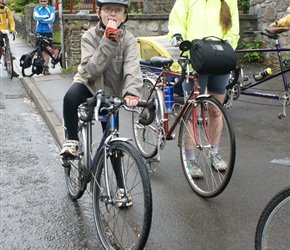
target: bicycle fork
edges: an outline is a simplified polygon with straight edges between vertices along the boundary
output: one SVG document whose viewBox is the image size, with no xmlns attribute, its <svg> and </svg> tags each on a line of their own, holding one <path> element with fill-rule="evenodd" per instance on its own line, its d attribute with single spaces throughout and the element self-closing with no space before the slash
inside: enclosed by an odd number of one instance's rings
<svg viewBox="0 0 290 250">
<path fill-rule="evenodd" d="M 123 203 L 123 204 L 128 202 L 127 194 L 128 192 L 126 183 L 125 178 L 124 168 L 122 162 L 122 157 L 121 153 L 117 151 L 113 152 L 111 148 L 110 144 L 107 143 L 111 141 L 114 134 L 112 134 L 107 137 L 104 143 L 104 149 L 103 153 L 105 157 L 104 158 L 104 166 L 105 182 L 105 186 L 106 192 L 99 186 L 100 189 L 103 194 L 107 194 L 108 195 L 103 195 L 104 200 L 103 200 L 106 204 L 107 205 L 109 204 L 114 205 L 117 203 Z M 109 177 L 109 171 L 108 160 L 111 160 L 112 167 L 113 167 L 116 179 L 117 184 L 117 188 L 123 188 L 125 193 L 124 197 L 120 199 L 116 198 L 114 195 L 114 191 L 110 189 L 109 182 L 110 184 Z"/>
</svg>

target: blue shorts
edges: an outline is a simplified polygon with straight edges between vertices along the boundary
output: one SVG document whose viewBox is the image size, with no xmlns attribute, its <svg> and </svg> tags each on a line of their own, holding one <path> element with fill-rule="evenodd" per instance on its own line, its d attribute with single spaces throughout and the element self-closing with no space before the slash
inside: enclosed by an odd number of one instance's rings
<svg viewBox="0 0 290 250">
<path fill-rule="evenodd" d="M 203 74 L 198 76 L 198 79 L 200 87 L 200 94 L 204 94 L 207 87 L 207 90 L 213 93 L 220 94 L 225 94 L 226 92 L 226 86 L 228 85 L 229 81 L 230 74 L 221 75 Z M 182 84 L 183 90 L 189 94 L 193 87 L 193 81 L 189 81 L 187 84 L 185 80 Z"/>
</svg>

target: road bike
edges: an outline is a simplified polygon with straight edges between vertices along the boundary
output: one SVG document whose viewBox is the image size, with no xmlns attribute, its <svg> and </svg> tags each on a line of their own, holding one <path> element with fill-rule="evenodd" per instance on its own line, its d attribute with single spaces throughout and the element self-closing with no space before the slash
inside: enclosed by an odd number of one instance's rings
<svg viewBox="0 0 290 250">
<path fill-rule="evenodd" d="M 255 241 L 255 250 L 278 249 L 276 250 L 290 249 L 290 185 L 276 194 L 269 202 L 264 209 L 260 217 L 256 228 Z"/>
<path fill-rule="evenodd" d="M 8 39 L 9 41 L 8 34 L 11 33 L 7 30 L 1 30 L 0 33 L 0 59 L 3 58 L 3 63 L 4 67 L 7 72 L 9 78 L 12 79 L 13 77 L 14 68 L 13 67 L 13 59 L 11 50 L 9 44 L 6 44 L 6 39 Z M 15 40 L 15 36 L 13 33 L 13 41 Z"/>
<path fill-rule="evenodd" d="M 103 245 L 107 249 L 143 249 L 146 243 L 150 231 L 152 216 L 152 196 L 149 175 L 142 157 L 137 150 L 130 142 L 131 139 L 120 137 L 118 129 L 118 112 L 121 107 L 128 111 L 135 112 L 139 111 L 136 109 L 131 109 L 126 106 L 123 99 L 115 97 L 105 96 L 103 91 L 99 90 L 97 94 L 79 106 L 78 110 L 79 122 L 78 128 L 79 142 L 79 153 L 78 157 L 69 158 L 65 157 L 62 158 L 68 191 L 73 201 L 81 198 L 90 182 L 90 191 L 92 198 L 94 220 L 98 235 Z M 107 126 L 95 152 L 93 149 L 96 143 L 92 141 L 92 137 L 93 113 L 96 121 L 107 122 Z M 154 118 L 154 103 L 140 102 L 137 106 L 148 107 L 150 116 L 140 120 L 141 124 L 149 124 Z"/>
<path fill-rule="evenodd" d="M 195 72 L 190 73 L 189 68 L 190 61 L 185 52 L 189 50 L 191 45 L 190 41 L 184 41 L 180 46 L 181 53 L 178 62 L 181 67 L 182 73 L 174 72 L 169 69 L 174 61 L 174 59 L 160 56 L 156 56 L 150 59 L 151 66 L 162 68 L 161 72 L 158 76 L 149 68 L 142 66 L 143 77 L 142 100 L 148 101 L 152 99 L 156 101 L 156 113 L 155 118 L 152 124 L 146 126 L 139 123 L 140 115 L 133 113 L 133 120 L 134 137 L 138 150 L 146 160 L 150 172 L 156 171 L 160 158 L 160 150 L 165 149 L 166 141 L 175 139 L 175 130 L 178 124 L 180 124 L 178 141 L 178 145 L 180 149 L 181 165 L 186 178 L 192 189 L 200 196 L 205 198 L 209 198 L 217 196 L 225 189 L 229 182 L 234 168 L 236 147 L 234 129 L 230 118 L 224 106 L 212 96 L 207 94 L 199 94 L 198 74 Z M 164 90 L 167 84 L 177 85 L 181 84 L 186 77 L 186 81 L 194 80 L 194 88 L 189 94 L 184 97 L 177 97 L 181 98 L 182 102 L 175 101 L 169 113 L 165 112 Z M 186 158 L 186 149 L 194 149 L 195 159 L 204 174 L 203 178 L 192 178 L 187 167 L 189 159 Z M 219 154 L 227 164 L 226 168 L 222 170 L 215 170 L 212 165 L 210 159 L 210 155 L 216 140 L 219 140 Z M 217 116 L 217 120 L 210 119 L 209 112 L 216 112 Z M 146 116 L 146 110 L 140 109 L 141 117 Z"/>
<path fill-rule="evenodd" d="M 35 74 L 39 75 L 39 74 L 43 73 L 44 65 L 44 60 L 42 56 L 42 51 L 44 51 L 50 56 L 51 60 L 51 67 L 54 68 L 57 63 L 60 63 L 60 66 L 63 67 L 63 63 L 62 65 L 63 59 L 63 53 L 61 50 L 61 43 L 55 42 L 53 42 L 53 39 L 49 37 L 43 36 L 31 30 L 30 30 L 33 36 L 39 41 L 39 45 L 32 51 L 28 53 L 21 56 L 20 61 L 20 66 L 22 69 L 22 73 L 23 77 L 30 77 L 34 75 Z M 48 45 L 51 41 L 52 45 L 57 45 L 57 49 L 53 49 Z"/>
<path fill-rule="evenodd" d="M 232 108 L 233 104 L 233 100 L 237 100 L 241 94 L 246 95 L 266 98 L 275 99 L 279 100 L 283 108 L 281 113 L 278 114 L 278 118 L 281 119 L 286 116 L 286 108 L 290 103 L 290 93 L 289 91 L 290 85 L 287 80 L 286 73 L 290 71 L 290 58 L 282 58 L 281 52 L 290 51 L 290 48 L 281 48 L 278 35 L 289 30 L 288 28 L 280 27 L 272 27 L 268 26 L 265 31 L 245 31 L 245 33 L 250 34 L 258 34 L 266 36 L 271 39 L 275 40 L 275 48 L 246 49 L 236 50 L 236 53 L 252 53 L 257 52 L 261 53 L 270 52 L 276 52 L 278 57 L 279 67 L 277 72 L 259 80 L 254 80 L 246 84 L 243 83 L 250 78 L 244 74 L 243 65 L 238 66 L 236 70 L 233 71 L 233 75 L 239 74 L 239 78 L 238 82 L 230 83 L 227 87 L 227 97 L 225 102 L 226 108 Z M 268 93 L 259 91 L 251 91 L 249 90 L 268 81 L 279 76 L 282 76 L 283 88 L 279 94 Z"/>
</svg>

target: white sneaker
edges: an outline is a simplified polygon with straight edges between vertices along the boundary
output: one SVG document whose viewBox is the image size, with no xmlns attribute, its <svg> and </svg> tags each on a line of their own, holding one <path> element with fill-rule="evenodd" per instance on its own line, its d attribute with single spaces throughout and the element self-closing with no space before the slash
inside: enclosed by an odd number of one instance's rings
<svg viewBox="0 0 290 250">
<path fill-rule="evenodd" d="M 76 157 L 78 156 L 79 142 L 75 140 L 69 140 L 65 143 L 64 143 L 60 153 L 61 156 L 68 157 Z"/>
<path fill-rule="evenodd" d="M 217 154 L 214 154 L 210 153 L 210 161 L 213 167 L 218 171 L 226 171 L 227 169 L 227 163 L 222 159 L 220 155 L 216 153 Z"/>
<path fill-rule="evenodd" d="M 198 167 L 195 159 L 190 159 L 188 162 L 188 163 L 187 167 L 192 178 L 199 178 L 203 177 L 204 174 L 203 173 L 199 167 Z"/>
<path fill-rule="evenodd" d="M 120 208 L 127 207 L 131 207 L 132 205 L 132 198 L 129 192 L 127 192 L 127 196 L 125 196 L 125 192 L 124 188 L 118 188 L 117 191 L 117 196 L 116 198 L 118 202 L 116 202 L 117 206 Z"/>
</svg>

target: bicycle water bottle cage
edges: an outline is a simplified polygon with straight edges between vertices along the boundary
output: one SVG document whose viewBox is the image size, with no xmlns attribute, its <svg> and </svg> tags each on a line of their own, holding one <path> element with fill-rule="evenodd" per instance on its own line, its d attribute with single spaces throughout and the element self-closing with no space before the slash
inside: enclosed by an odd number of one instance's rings
<svg viewBox="0 0 290 250">
<path fill-rule="evenodd" d="M 32 71 L 33 73 L 38 75 L 42 73 L 43 71 L 44 63 L 44 59 L 42 58 L 36 58 L 33 60 L 33 64 Z"/>
</svg>

